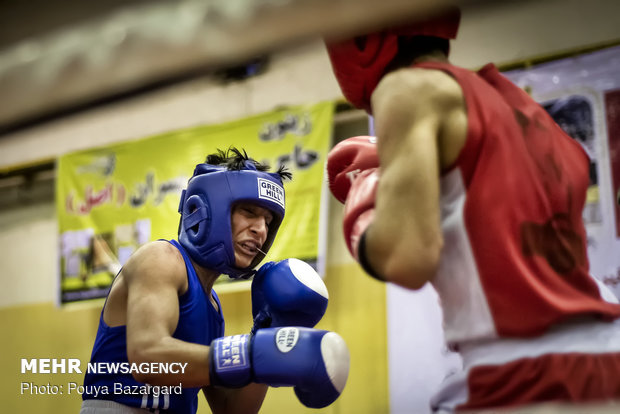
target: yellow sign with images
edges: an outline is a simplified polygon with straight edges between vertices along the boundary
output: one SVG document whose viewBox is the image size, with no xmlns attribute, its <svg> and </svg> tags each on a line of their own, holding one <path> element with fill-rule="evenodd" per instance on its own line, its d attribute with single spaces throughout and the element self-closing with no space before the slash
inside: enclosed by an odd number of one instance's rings
<svg viewBox="0 0 620 414">
<path fill-rule="evenodd" d="M 119 268 L 139 246 L 151 240 L 176 238 L 180 216 L 178 212 L 179 197 L 196 165 L 205 161 L 206 155 L 232 146 L 246 150 L 249 156 L 271 166 L 271 172 L 283 165 L 293 173 L 293 179 L 284 183 L 286 194 L 286 217 L 266 260 L 279 260 L 289 257 L 296 257 L 314 263 L 319 256 L 319 230 L 321 194 L 324 181 L 324 164 L 331 140 L 334 108 L 332 102 L 290 107 L 228 123 L 190 128 L 132 141 L 60 156 L 57 164 L 56 201 L 60 238 L 61 303 L 104 297 Z"/>
</svg>

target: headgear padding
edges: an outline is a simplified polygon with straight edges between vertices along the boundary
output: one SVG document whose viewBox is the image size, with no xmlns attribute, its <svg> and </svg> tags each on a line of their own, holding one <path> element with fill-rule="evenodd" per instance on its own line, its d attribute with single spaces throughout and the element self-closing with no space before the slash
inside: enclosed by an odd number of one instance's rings
<svg viewBox="0 0 620 414">
<path fill-rule="evenodd" d="M 346 99 L 356 107 L 371 112 L 371 95 L 385 72 L 387 66 L 394 58 L 398 51 L 398 37 L 430 36 L 446 39 L 452 39 L 456 38 L 460 20 L 460 10 L 451 8 L 450 12 L 445 13 L 440 16 L 406 25 L 396 27 L 369 34 L 344 41 L 327 44 L 327 49 L 336 78 Z"/>
<path fill-rule="evenodd" d="M 235 255 L 232 237 L 231 216 L 233 204 L 240 202 L 249 202 L 267 209 L 273 213 L 273 219 L 270 223 L 267 238 L 261 249 L 266 253 L 272 244 L 285 213 L 285 193 L 279 173 L 259 172 L 251 161 L 246 161 L 244 170 L 229 170 L 225 167 L 208 164 L 200 164 L 196 166 L 193 177 L 189 180 L 187 188 L 182 192 L 179 207 L 181 218 L 179 241 L 195 262 L 204 267 L 216 270 L 233 278 L 248 277 L 253 274 L 252 270 L 264 257 L 259 253 L 248 268 L 243 269 L 236 267 Z"/>
</svg>

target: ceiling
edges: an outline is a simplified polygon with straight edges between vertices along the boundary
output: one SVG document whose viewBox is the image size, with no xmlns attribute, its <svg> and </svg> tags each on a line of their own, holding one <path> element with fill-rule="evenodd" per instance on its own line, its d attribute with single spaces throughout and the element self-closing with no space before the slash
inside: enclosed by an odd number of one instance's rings
<svg viewBox="0 0 620 414">
<path fill-rule="evenodd" d="M 62 114 L 159 85 L 207 73 L 216 69 L 243 64 L 248 61 L 312 37 L 348 35 L 406 18 L 428 14 L 448 3 L 471 4 L 485 1 L 459 0 L 280 0 L 28 0 L 0 0 L 0 91 L 4 104 L 0 106 L 0 136 Z"/>
<path fill-rule="evenodd" d="M 156 0 L 113 0 L 91 1 L 59 0 L 0 0 L 0 50 L 26 39 L 42 37 L 64 28 L 100 18 L 122 8 L 131 7 L 136 5 L 157 2 Z"/>
</svg>

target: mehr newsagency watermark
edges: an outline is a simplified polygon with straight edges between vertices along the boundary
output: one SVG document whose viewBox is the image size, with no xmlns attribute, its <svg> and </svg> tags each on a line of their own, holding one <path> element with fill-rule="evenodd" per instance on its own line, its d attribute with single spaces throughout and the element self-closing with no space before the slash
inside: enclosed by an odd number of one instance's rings
<svg viewBox="0 0 620 414">
<path fill-rule="evenodd" d="M 53 384 L 49 383 L 39 384 L 32 382 L 20 382 L 20 395 L 55 395 L 88 394 L 95 397 L 114 394 L 133 395 L 151 395 L 156 397 L 160 395 L 182 394 L 182 384 L 174 385 L 156 386 L 148 384 L 134 385 L 129 385 L 111 380 L 109 385 L 84 385 L 74 382 L 67 382 L 63 384 Z M 85 372 L 95 374 L 117 375 L 150 374 L 184 374 L 188 363 L 174 362 L 164 363 L 160 362 L 142 363 L 118 362 L 102 362 L 92 363 L 88 362 Z M 29 359 L 21 358 L 21 374 L 62 374 L 83 373 L 81 361 L 76 358 L 37 358 Z"/>
</svg>

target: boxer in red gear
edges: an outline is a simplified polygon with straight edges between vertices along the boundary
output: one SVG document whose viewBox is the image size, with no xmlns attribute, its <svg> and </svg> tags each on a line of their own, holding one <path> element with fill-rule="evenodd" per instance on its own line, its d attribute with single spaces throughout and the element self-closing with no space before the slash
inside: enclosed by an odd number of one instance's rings
<svg viewBox="0 0 620 414">
<path fill-rule="evenodd" d="M 332 150 L 327 163 L 333 195 L 345 203 L 345 239 L 353 255 L 373 277 L 415 290 L 430 282 L 440 295 L 446 340 L 463 358 L 463 371 L 449 378 L 431 402 L 434 412 L 443 412 L 529 405 L 548 402 L 590 403 L 620 399 L 620 306 L 615 298 L 603 299 L 608 292 L 589 273 L 585 228 L 581 217 L 588 184 L 588 157 L 577 142 L 564 133 L 535 101 L 488 64 L 477 73 L 454 66 L 448 61 L 449 41 L 457 35 L 459 12 L 450 11 L 441 16 L 327 45 L 332 65 L 344 95 L 352 104 L 373 114 L 377 138 L 376 150 L 359 143 L 359 137 L 343 141 Z M 359 171 L 348 188 L 338 183 L 342 171 Z M 356 160 L 369 158 L 376 151 L 380 166 L 360 164 Z M 351 164 L 337 163 L 345 146 L 350 155 Z"/>
</svg>

